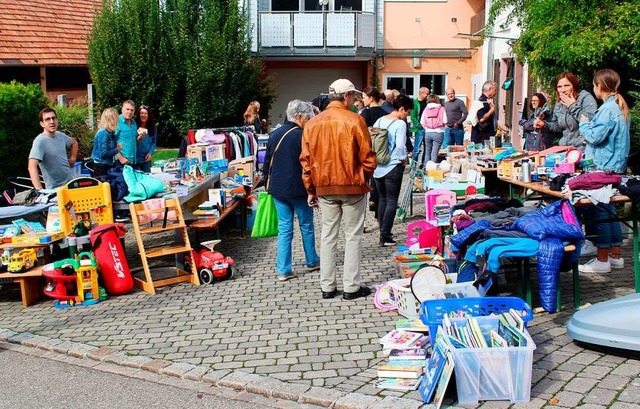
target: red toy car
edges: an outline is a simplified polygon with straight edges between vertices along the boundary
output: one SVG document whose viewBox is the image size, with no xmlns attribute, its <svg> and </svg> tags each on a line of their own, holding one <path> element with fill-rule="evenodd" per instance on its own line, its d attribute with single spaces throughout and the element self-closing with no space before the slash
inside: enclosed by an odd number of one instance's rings
<svg viewBox="0 0 640 409">
<path fill-rule="evenodd" d="M 214 250 L 215 245 L 221 242 L 221 240 L 211 240 L 200 244 L 206 248 L 197 252 L 193 252 L 196 266 L 201 284 L 208 284 L 212 283 L 214 279 L 221 280 L 231 279 L 233 275 L 232 265 L 236 262 L 230 257 L 226 257 L 219 252 Z"/>
</svg>

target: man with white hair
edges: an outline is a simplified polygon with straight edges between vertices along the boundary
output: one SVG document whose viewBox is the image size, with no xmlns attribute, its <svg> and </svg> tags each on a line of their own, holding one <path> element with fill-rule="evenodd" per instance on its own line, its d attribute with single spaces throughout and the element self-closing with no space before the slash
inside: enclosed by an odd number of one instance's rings
<svg viewBox="0 0 640 409">
<path fill-rule="evenodd" d="M 493 81 L 487 81 L 483 84 L 482 91 L 482 95 L 477 99 L 482 104 L 482 108 L 477 110 L 477 123 L 472 127 L 471 140 L 474 143 L 483 143 L 496 133 L 495 120 L 495 106 L 493 98 L 494 98 L 497 92 L 497 83 Z"/>
<path fill-rule="evenodd" d="M 337 294 L 336 267 L 337 242 L 342 220 L 346 242 L 343 266 L 343 299 L 352 300 L 370 295 L 371 290 L 361 284 L 360 267 L 364 221 L 367 204 L 366 196 L 370 189 L 368 182 L 376 167 L 376 154 L 372 149 L 371 138 L 364 120 L 361 116 L 349 110 L 359 92 L 348 79 L 338 79 L 329 86 L 329 104 L 325 110 L 310 120 L 306 125 L 303 132 L 302 151 L 300 158 L 303 170 L 302 176 L 308 195 L 308 206 L 320 206 L 322 219 L 320 262 L 320 282 L 323 299 L 334 298 Z"/>
<path fill-rule="evenodd" d="M 387 113 L 391 113 L 393 110 L 393 103 L 395 100 L 400 94 L 400 92 L 394 89 L 388 89 L 384 91 L 385 101 L 380 105 Z"/>
</svg>

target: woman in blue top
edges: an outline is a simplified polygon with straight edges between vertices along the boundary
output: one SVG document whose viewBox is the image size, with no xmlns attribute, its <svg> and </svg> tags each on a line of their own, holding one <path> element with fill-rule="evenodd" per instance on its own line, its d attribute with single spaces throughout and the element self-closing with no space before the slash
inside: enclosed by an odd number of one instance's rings
<svg viewBox="0 0 640 409">
<path fill-rule="evenodd" d="M 146 105 L 140 105 L 136 115 L 136 122 L 138 125 L 137 131 L 138 135 L 137 139 L 136 158 L 136 167 L 149 174 L 151 165 L 151 158 L 156 149 L 157 133 L 157 128 L 152 110 Z"/>
<path fill-rule="evenodd" d="M 618 92 L 621 80 L 618 74 L 610 69 L 603 69 L 595 72 L 593 80 L 593 90 L 596 97 L 604 102 L 590 121 L 587 115 L 580 116 L 579 130 L 586 140 L 585 159 L 593 159 L 596 170 L 610 171 L 621 174 L 625 172 L 630 146 L 630 126 L 629 109 L 624 99 Z M 587 235 L 594 236 L 592 240 L 597 246 L 597 257 L 585 264 L 578 267 L 581 272 L 610 272 L 612 268 L 621 270 L 624 266 L 624 261 L 620 254 L 620 247 L 622 243 L 622 235 L 620 222 L 600 222 L 586 224 Z M 584 220 L 605 220 L 616 214 L 615 204 L 600 204 L 586 209 Z"/>
<path fill-rule="evenodd" d="M 396 244 L 391 233 L 397 207 L 405 165 L 407 161 L 406 140 L 406 119 L 410 114 L 413 107 L 413 100 L 405 95 L 401 95 L 393 101 L 393 112 L 378 119 L 374 125 L 376 127 L 388 129 L 388 141 L 392 159 L 386 164 L 378 164 L 373 176 L 379 195 L 378 214 L 380 222 L 380 246 L 392 246 Z"/>
<path fill-rule="evenodd" d="M 102 112 L 99 123 L 99 129 L 94 137 L 93 148 L 91 157 L 95 164 L 93 175 L 95 177 L 107 176 L 108 170 L 114 165 L 114 157 L 122 148 L 122 144 L 117 144 L 117 140 L 115 134 L 115 130 L 118 124 L 118 114 L 116 110 L 112 108 L 107 108 Z"/>
</svg>

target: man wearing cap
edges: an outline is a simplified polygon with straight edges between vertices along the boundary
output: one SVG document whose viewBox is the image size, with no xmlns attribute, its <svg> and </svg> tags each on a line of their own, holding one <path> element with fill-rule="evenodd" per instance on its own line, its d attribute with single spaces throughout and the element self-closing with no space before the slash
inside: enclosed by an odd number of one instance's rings
<svg viewBox="0 0 640 409">
<path fill-rule="evenodd" d="M 351 300 L 367 296 L 372 292 L 369 288 L 361 285 L 360 266 L 364 221 L 367 204 L 366 195 L 371 190 L 367 182 L 371 177 L 376 167 L 376 155 L 371 146 L 371 138 L 363 118 L 349 109 L 360 92 L 354 86 L 352 82 L 346 79 L 338 79 L 329 86 L 329 104 L 326 109 L 307 123 L 303 131 L 302 150 L 300 158 L 303 170 L 302 178 L 308 193 L 308 205 L 321 208 L 322 224 L 320 262 L 320 281 L 323 299 L 333 298 L 337 295 L 336 264 L 337 244 L 341 221 L 344 221 L 345 245 L 345 252 L 343 264 L 343 273 L 344 299 Z"/>
</svg>

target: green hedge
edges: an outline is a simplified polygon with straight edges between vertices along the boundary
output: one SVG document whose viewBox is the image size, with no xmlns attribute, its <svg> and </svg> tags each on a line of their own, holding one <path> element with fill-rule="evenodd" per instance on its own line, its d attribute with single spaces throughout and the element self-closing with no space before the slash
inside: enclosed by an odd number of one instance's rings
<svg viewBox="0 0 640 409">
<path fill-rule="evenodd" d="M 28 176 L 28 156 L 33 140 L 42 130 L 38 120 L 38 112 L 48 105 L 48 101 L 42 90 L 38 84 L 23 85 L 14 81 L 10 83 L 0 83 L 0 189 L 5 190 L 8 176 Z"/>
</svg>

